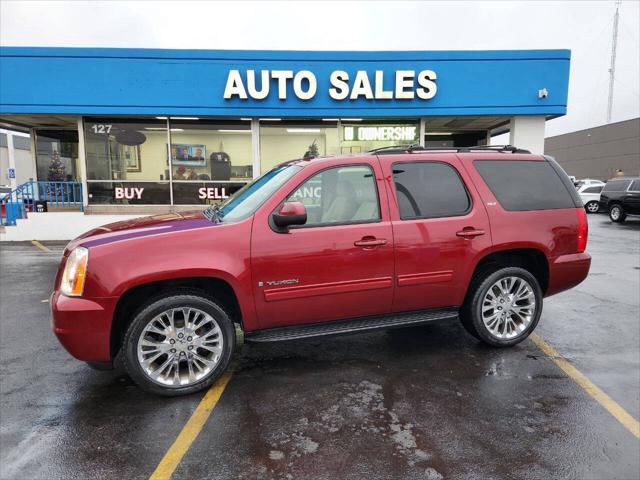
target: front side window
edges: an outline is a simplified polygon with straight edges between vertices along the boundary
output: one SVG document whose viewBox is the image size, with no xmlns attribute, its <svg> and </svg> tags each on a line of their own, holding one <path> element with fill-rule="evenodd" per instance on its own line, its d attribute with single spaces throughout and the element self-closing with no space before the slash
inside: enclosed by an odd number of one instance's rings
<svg viewBox="0 0 640 480">
<path fill-rule="evenodd" d="M 300 186 L 288 197 L 286 201 L 297 201 L 303 203 L 307 210 L 307 222 L 304 226 L 317 226 L 342 224 L 375 222 L 381 219 L 375 178 L 372 170 L 369 166 L 355 165 L 331 168 L 323 171 L 311 177 Z"/>
<path fill-rule="evenodd" d="M 393 172 L 397 198 L 400 212 L 400 218 L 404 220 L 422 218 L 431 218 L 463 215 L 468 211 L 471 205 L 469 196 L 459 175 L 450 165 L 439 162 L 411 162 L 393 164 Z"/>
</svg>

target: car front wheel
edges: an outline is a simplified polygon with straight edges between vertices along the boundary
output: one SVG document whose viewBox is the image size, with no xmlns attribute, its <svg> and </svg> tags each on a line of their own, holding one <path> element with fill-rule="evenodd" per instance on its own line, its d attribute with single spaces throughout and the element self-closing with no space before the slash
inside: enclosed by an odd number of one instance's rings
<svg viewBox="0 0 640 480">
<path fill-rule="evenodd" d="M 585 206 L 585 210 L 589 213 L 597 213 L 599 209 L 599 205 L 597 201 L 589 201 Z"/>
<path fill-rule="evenodd" d="M 529 271 L 518 267 L 506 267 L 490 272 L 486 272 L 477 276 L 473 280 L 465 303 L 461 309 L 460 316 L 464 326 L 471 334 L 485 343 L 497 347 L 512 346 L 524 340 L 535 328 L 539 320 L 542 309 L 542 292 L 537 280 Z"/>
<path fill-rule="evenodd" d="M 232 321 L 221 305 L 201 293 L 189 291 L 188 292 L 157 297 L 140 310 L 130 325 L 124 338 L 125 366 L 128 373 L 141 388 L 152 393 L 167 396 L 175 396 L 193 393 L 207 388 L 215 382 L 227 368 L 235 347 L 235 329 Z"/>
</svg>

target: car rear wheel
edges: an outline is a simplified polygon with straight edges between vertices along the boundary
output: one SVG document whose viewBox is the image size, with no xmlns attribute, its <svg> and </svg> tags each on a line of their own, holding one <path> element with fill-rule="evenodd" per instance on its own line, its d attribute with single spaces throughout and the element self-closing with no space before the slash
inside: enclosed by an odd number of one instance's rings
<svg viewBox="0 0 640 480">
<path fill-rule="evenodd" d="M 469 293 L 460 313 L 461 319 L 465 328 L 477 338 L 489 345 L 497 347 L 512 346 L 524 340 L 535 328 L 539 320 L 542 309 L 542 292 L 537 280 L 529 271 L 518 267 L 507 267 L 478 275 L 472 282 Z"/>
<path fill-rule="evenodd" d="M 125 366 L 128 373 L 141 388 L 152 393 L 167 396 L 175 396 L 193 393 L 209 387 L 226 370 L 235 346 L 235 330 L 231 319 L 221 306 L 213 300 L 198 292 L 188 292 L 157 297 L 140 310 L 130 325 L 124 338 Z"/>
<path fill-rule="evenodd" d="M 609 216 L 612 222 L 621 223 L 626 219 L 626 214 L 623 209 L 621 205 L 616 204 L 612 206 L 611 206 L 609 210 Z"/>
<path fill-rule="evenodd" d="M 599 209 L 599 205 L 597 201 L 589 201 L 585 206 L 585 210 L 589 213 L 597 213 Z"/>
</svg>

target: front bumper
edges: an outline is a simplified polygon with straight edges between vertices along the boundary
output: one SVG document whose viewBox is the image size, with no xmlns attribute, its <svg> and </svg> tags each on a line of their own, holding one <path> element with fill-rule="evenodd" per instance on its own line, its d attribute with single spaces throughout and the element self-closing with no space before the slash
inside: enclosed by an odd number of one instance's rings
<svg viewBox="0 0 640 480">
<path fill-rule="evenodd" d="M 561 255 L 549 263 L 549 282 L 546 297 L 569 289 L 581 283 L 588 275 L 591 263 L 591 256 L 586 253 L 576 253 L 578 254 Z"/>
<path fill-rule="evenodd" d="M 68 297 L 55 290 L 50 297 L 50 302 L 52 317 L 52 329 L 63 346 L 71 355 L 80 360 L 94 362 L 107 362 L 111 361 L 110 344 L 111 326 L 114 312 L 118 299 L 114 297 L 102 298 L 96 298 Z"/>
</svg>

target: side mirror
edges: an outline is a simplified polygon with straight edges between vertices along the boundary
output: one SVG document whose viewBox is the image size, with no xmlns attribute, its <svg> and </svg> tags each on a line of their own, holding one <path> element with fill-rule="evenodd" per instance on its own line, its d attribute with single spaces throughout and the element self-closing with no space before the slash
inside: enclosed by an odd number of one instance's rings
<svg viewBox="0 0 640 480">
<path fill-rule="evenodd" d="M 302 225 L 306 223 L 307 219 L 307 214 L 305 206 L 300 202 L 295 201 L 291 202 L 285 202 L 278 210 L 272 214 L 272 221 L 275 226 L 282 231 L 287 231 L 290 226 L 295 225 Z"/>
</svg>

